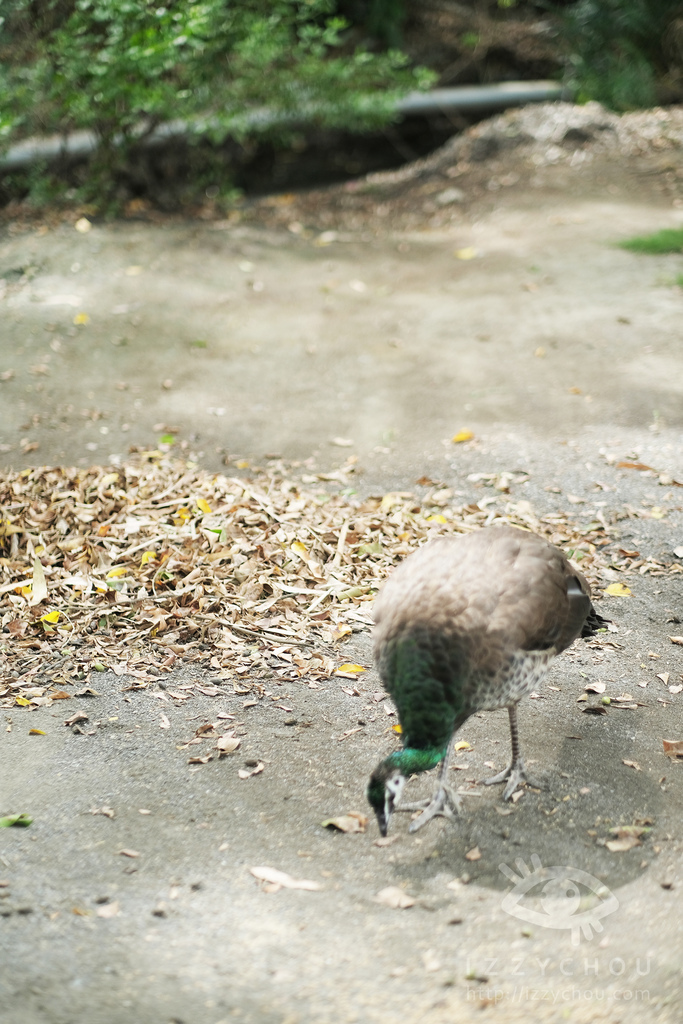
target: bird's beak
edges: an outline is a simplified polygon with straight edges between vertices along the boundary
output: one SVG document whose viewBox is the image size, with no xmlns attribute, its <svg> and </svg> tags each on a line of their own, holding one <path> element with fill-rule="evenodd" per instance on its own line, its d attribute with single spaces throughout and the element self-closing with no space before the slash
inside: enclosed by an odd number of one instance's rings
<svg viewBox="0 0 683 1024">
<path fill-rule="evenodd" d="M 385 803 L 383 808 L 375 808 L 375 811 L 379 827 L 382 837 L 387 837 L 388 826 L 391 815 L 392 807 L 389 800 L 385 798 Z"/>
</svg>

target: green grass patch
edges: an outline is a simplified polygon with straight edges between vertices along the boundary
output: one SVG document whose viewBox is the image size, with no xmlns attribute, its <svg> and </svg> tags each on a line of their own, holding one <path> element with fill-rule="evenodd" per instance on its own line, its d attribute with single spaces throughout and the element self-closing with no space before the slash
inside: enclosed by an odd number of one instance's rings
<svg viewBox="0 0 683 1024">
<path fill-rule="evenodd" d="M 664 229 L 650 235 L 630 239 L 619 243 L 621 248 L 636 252 L 654 255 L 683 252 L 683 229 Z"/>
</svg>

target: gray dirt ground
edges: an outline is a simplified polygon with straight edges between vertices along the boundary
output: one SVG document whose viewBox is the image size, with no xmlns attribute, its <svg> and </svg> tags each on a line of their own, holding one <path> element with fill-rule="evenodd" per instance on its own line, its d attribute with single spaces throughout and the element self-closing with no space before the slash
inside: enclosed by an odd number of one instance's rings
<svg viewBox="0 0 683 1024">
<path fill-rule="evenodd" d="M 329 815 L 364 809 L 368 771 L 391 743 L 374 671 L 364 676 L 359 698 L 345 694 L 339 680 L 291 690 L 292 726 L 267 707 L 243 708 L 231 691 L 171 710 L 149 692 L 126 694 L 114 674 L 99 674 L 87 711 L 100 725 L 94 735 L 73 735 L 58 707 L 4 715 L 0 741 L 0 813 L 24 811 L 35 819 L 32 828 L 0 830 L 0 969 L 1 1024 L 216 1024 L 233 1020 L 262 1024 L 524 1021 L 679 1022 L 683 1017 L 682 833 L 683 767 L 664 758 L 661 739 L 683 739 L 683 693 L 672 694 L 656 673 L 681 681 L 683 650 L 668 639 L 682 632 L 681 575 L 634 575 L 631 597 L 601 599 L 599 609 L 616 623 L 615 646 L 602 651 L 579 642 L 554 665 L 538 699 L 523 701 L 519 719 L 527 757 L 548 788 L 527 793 L 502 816 L 499 788 L 473 790 L 458 821 L 437 820 L 412 837 L 405 818 L 391 822 L 397 842 L 378 849 L 374 821 L 364 834 L 346 835 L 319 826 Z M 70 225 L 0 237 L 0 274 L 9 284 L 1 307 L 0 372 L 15 370 L 0 386 L 0 438 L 5 465 L 105 462 L 174 428 L 186 455 L 220 471 L 225 454 L 257 462 L 275 451 L 326 471 L 358 455 L 356 484 L 363 494 L 411 488 L 426 473 L 474 500 L 506 497 L 466 477 L 523 468 L 531 477 L 512 492 L 542 513 L 571 506 L 579 522 L 601 509 L 663 509 L 663 518 L 625 518 L 609 533 L 614 542 L 671 563 L 683 540 L 683 488 L 660 482 L 660 473 L 683 482 L 683 292 L 671 283 L 682 269 L 680 256 L 645 258 L 614 248 L 617 239 L 683 223 L 683 211 L 656 189 L 656 175 L 622 189 L 623 170 L 608 161 L 584 188 L 559 189 L 552 175 L 467 205 L 450 225 L 423 231 L 350 232 L 327 246 L 315 245 L 317 235 L 246 225 L 116 223 L 80 234 Z M 595 875 L 619 903 L 594 936 L 572 947 L 569 931 L 523 922 L 501 907 L 511 883 L 498 868 L 531 858 Z M 474 749 L 457 755 L 456 781 L 480 778 L 507 760 L 507 717 L 500 712 L 471 718 L 461 733 Z M 219 710 L 238 712 L 246 734 L 240 756 L 193 767 L 176 747 Z M 605 680 L 608 694 L 635 693 L 644 706 L 591 717 L 576 704 L 586 680 Z M 321 883 L 321 891 L 264 892 L 246 869 L 263 864 Z M 648 818 L 655 824 L 642 846 L 618 854 L 595 842 L 612 826 Z M 336 652 L 344 659 L 371 664 L 371 636 L 358 632 Z M 373 902 L 378 890 L 402 885 L 418 902 L 403 911 Z M 249 757 L 266 761 L 264 773 L 242 781 L 236 772 Z M 474 430 L 476 441 L 455 447 L 448 439 L 461 427 Z M 623 459 L 648 463 L 656 474 L 616 468 Z M 119 902 L 119 916 L 98 917 L 106 899 Z M 453 250 L 474 247 L 478 258 L 460 261 Z M 159 730 L 160 708 L 171 718 L 171 729 Z M 335 436 L 354 441 L 347 449 L 329 444 Z M 88 812 L 107 805 L 114 819 Z"/>
</svg>

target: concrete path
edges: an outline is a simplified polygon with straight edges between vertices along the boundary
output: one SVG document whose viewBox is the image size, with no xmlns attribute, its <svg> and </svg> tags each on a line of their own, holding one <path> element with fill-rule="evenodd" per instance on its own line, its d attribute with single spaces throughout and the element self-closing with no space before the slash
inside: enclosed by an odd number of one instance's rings
<svg viewBox="0 0 683 1024">
<path fill-rule="evenodd" d="M 264 705 L 246 709 L 229 689 L 170 712 L 171 729 L 159 730 L 159 703 L 149 693 L 125 693 L 125 678 L 99 673 L 87 711 L 100 724 L 94 736 L 73 734 L 59 707 L 3 711 L 0 738 L 0 814 L 26 812 L 35 820 L 29 829 L 0 829 L 0 1021 L 4 1024 L 154 1024 L 410 1022 L 501 1021 L 678 1022 L 683 1014 L 681 903 L 683 769 L 663 755 L 662 739 L 683 740 L 683 695 L 668 688 L 683 680 L 683 649 L 668 639 L 683 632 L 680 565 L 683 495 L 683 291 L 673 286 L 680 257 L 648 259 L 614 248 L 616 239 L 669 226 L 679 214 L 652 195 L 622 201 L 604 192 L 569 198 L 536 190 L 469 213 L 451 230 L 376 237 L 345 236 L 329 245 L 255 227 L 120 224 L 5 235 L 0 241 L 0 277 L 5 278 L 0 349 L 0 443 L 5 466 L 106 463 L 173 433 L 180 455 L 216 470 L 279 453 L 311 472 L 332 470 L 357 455 L 352 489 L 364 494 L 416 489 L 425 475 L 453 489 L 453 501 L 530 502 L 537 514 L 571 510 L 579 523 L 603 513 L 612 545 L 663 562 L 663 573 L 630 576 L 631 598 L 602 598 L 600 608 L 619 628 L 593 647 L 580 643 L 555 664 L 538 700 L 525 700 L 519 716 L 527 756 L 548 787 L 503 808 L 498 790 L 479 789 L 456 822 L 438 820 L 411 837 L 405 819 L 391 823 L 396 842 L 377 848 L 374 821 L 360 834 L 332 833 L 319 822 L 352 809 L 366 814 L 364 786 L 378 755 L 392 743 L 371 672 L 354 698 L 333 678 L 319 689 L 292 688 L 293 725 L 287 727 Z M 233 760 L 190 766 L 179 746 L 220 710 L 239 715 L 246 731 L 243 760 L 264 760 L 265 771 L 244 781 Z M 564 865 L 580 892 L 584 931 L 546 899 L 546 919 L 523 917 L 522 861 L 530 871 Z M 507 717 L 502 712 L 474 717 L 461 732 L 473 750 L 459 754 L 457 777 L 479 779 L 507 757 Z M 587 681 L 601 680 L 613 697 L 627 690 L 644 706 L 590 716 L 576 702 Z M 320 890 L 264 891 L 248 869 L 265 865 L 320 884 Z M 361 631 L 337 647 L 334 657 L 371 664 L 370 634 Z M 610 827 L 652 828 L 629 852 L 609 851 Z M 509 495 L 472 476 L 523 470 Z M 401 910 L 375 900 L 390 885 L 415 901 Z M 188 665 L 168 678 L 178 683 L 198 676 Z M 475 440 L 454 446 L 450 437 L 467 427 Z M 619 461 L 647 463 L 652 472 L 617 467 Z M 469 247 L 478 255 L 469 261 L 453 254 Z M 614 897 L 601 921 L 595 906 Z"/>
</svg>

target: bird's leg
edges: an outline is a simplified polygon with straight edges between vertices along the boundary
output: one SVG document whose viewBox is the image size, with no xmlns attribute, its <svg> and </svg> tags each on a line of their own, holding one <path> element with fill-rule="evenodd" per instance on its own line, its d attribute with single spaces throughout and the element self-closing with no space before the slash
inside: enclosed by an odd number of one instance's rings
<svg viewBox="0 0 683 1024">
<path fill-rule="evenodd" d="M 508 709 L 511 737 L 512 752 L 511 763 L 501 772 L 494 776 L 483 781 L 486 786 L 508 781 L 503 793 L 503 799 L 507 801 L 521 784 L 525 783 L 536 788 L 544 788 L 541 784 L 527 773 L 520 750 L 516 710 L 516 705 L 510 705 Z"/>
<path fill-rule="evenodd" d="M 395 807 L 394 811 L 409 811 L 420 810 L 423 812 L 410 824 L 409 832 L 415 832 L 435 816 L 453 817 L 453 812 L 459 812 L 463 801 L 452 788 L 446 784 L 447 774 L 455 740 L 455 733 L 451 738 L 447 751 L 441 763 L 437 787 L 432 799 L 410 804 L 405 804 Z"/>
</svg>

